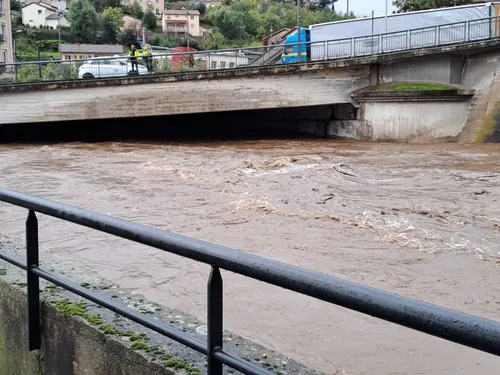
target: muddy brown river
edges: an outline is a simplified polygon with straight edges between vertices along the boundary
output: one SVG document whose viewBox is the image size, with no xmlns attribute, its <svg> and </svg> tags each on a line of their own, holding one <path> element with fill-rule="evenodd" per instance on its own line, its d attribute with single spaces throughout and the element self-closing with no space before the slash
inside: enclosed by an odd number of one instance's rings
<svg viewBox="0 0 500 375">
<path fill-rule="evenodd" d="M 53 145 L 0 145 L 0 186 L 92 210 L 219 244 L 494 320 L 500 320 L 500 144 L 402 145 L 310 140 L 274 140 L 183 144 L 135 143 L 73 143 Z M 225 286 L 225 328 L 290 356 L 330 375 L 342 370 L 347 374 L 385 375 L 389 374 L 442 375 L 498 374 L 500 363 L 498 358 L 322 302 L 223 271 Z M 159 303 L 205 318 L 208 266 L 47 217 L 40 216 L 41 251 L 52 254 L 86 272 L 93 273 Z M 1 233 L 23 239 L 25 210 L 0 204 Z"/>
</svg>

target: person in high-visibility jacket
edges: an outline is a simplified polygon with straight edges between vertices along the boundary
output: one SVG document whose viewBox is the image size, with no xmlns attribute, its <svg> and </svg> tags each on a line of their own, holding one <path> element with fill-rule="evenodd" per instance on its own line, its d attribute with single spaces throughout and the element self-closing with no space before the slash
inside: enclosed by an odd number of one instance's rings
<svg viewBox="0 0 500 375">
<path fill-rule="evenodd" d="M 140 55 L 139 51 L 137 50 L 135 45 L 132 45 L 129 54 L 130 60 L 132 67 L 132 71 L 137 71 L 138 73 L 138 59 Z M 134 68 L 135 66 L 135 70 Z"/>
<path fill-rule="evenodd" d="M 153 62 L 152 49 L 150 45 L 148 44 L 146 44 L 141 54 L 143 59 L 146 64 L 146 66 L 149 74 L 153 72 Z"/>
</svg>

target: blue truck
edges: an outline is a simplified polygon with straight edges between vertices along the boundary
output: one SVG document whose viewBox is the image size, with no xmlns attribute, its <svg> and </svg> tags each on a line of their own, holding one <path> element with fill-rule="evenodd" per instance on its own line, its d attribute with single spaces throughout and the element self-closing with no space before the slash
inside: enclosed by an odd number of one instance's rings
<svg viewBox="0 0 500 375">
<path fill-rule="evenodd" d="M 286 39 L 283 53 L 281 59 L 281 64 L 290 64 L 298 62 L 298 42 L 297 31 L 292 35 Z M 304 27 L 301 31 L 301 62 L 306 62 L 304 61 L 310 60 L 310 50 L 309 46 L 310 38 L 310 30 Z"/>
<path fill-rule="evenodd" d="M 436 45 L 436 39 L 441 44 L 461 43 L 470 40 L 488 39 L 494 36 L 500 36 L 499 20 L 491 17 L 500 17 L 500 5 L 496 3 L 484 3 L 478 4 L 403 13 L 374 17 L 368 17 L 342 21 L 317 24 L 301 28 L 301 58 L 301 62 L 308 61 L 315 61 L 391 52 L 432 46 Z M 280 59 L 281 64 L 292 64 L 298 62 L 297 32 L 286 38 L 283 52 Z M 464 31 L 464 27 L 469 30 Z M 411 36 L 407 38 L 409 32 Z"/>
</svg>

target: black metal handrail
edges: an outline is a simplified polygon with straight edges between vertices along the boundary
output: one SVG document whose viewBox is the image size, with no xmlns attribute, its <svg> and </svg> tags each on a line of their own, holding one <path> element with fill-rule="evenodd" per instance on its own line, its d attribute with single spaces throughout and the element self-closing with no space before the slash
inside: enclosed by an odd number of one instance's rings
<svg viewBox="0 0 500 375">
<path fill-rule="evenodd" d="M 393 294 L 387 292 L 238 251 L 101 214 L 6 189 L 0 187 L 0 200 L 29 210 L 26 225 L 26 245 L 27 259 L 26 264 L 11 256 L 0 252 L 0 258 L 27 271 L 29 350 L 41 349 L 40 315 L 39 278 L 44 279 L 185 345 L 208 356 L 208 375 L 222 375 L 223 363 L 245 374 L 254 375 L 272 375 L 270 371 L 229 353 L 223 350 L 223 285 L 220 268 L 369 315 L 447 340 L 495 355 L 500 356 L 500 323 Z M 37 212 L 140 243 L 210 265 L 212 269 L 208 283 L 208 300 L 207 313 L 208 336 L 207 343 L 170 326 L 159 322 L 76 284 L 40 268 L 38 246 L 38 224 L 35 212 Z"/>
</svg>

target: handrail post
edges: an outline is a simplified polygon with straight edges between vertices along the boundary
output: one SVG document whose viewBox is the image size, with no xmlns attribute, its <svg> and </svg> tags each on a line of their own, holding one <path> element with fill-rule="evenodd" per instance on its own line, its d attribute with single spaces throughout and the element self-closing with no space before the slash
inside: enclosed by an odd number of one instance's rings
<svg viewBox="0 0 500 375">
<path fill-rule="evenodd" d="M 39 277 L 31 272 L 31 268 L 34 266 L 38 267 L 39 263 L 38 221 L 34 210 L 30 210 L 26 222 L 26 244 L 27 266 L 27 287 L 28 309 L 28 324 L 29 346 L 30 351 L 40 349 L 41 343 L 40 314 L 40 300 Z"/>
<path fill-rule="evenodd" d="M 208 327 L 208 351 L 207 355 L 208 361 L 208 375 L 222 375 L 223 371 L 223 364 L 212 356 L 214 351 L 223 347 L 223 284 L 221 274 L 219 268 L 213 266 L 211 272 L 208 282 L 208 302 L 207 307 L 208 317 L 207 321 Z"/>
</svg>

